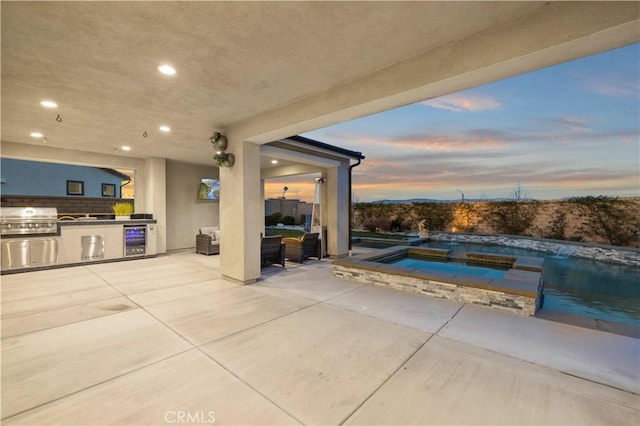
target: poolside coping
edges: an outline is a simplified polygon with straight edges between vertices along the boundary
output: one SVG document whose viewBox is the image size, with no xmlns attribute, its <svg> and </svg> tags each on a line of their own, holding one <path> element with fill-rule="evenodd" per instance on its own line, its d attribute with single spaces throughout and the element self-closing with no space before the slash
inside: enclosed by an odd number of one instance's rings
<svg viewBox="0 0 640 426">
<path fill-rule="evenodd" d="M 542 303 L 542 271 L 543 259 L 519 256 L 509 256 L 487 253 L 468 253 L 464 260 L 473 264 L 495 264 L 508 265 L 509 269 L 502 279 L 473 276 L 467 274 L 411 268 L 382 262 L 410 255 L 428 258 L 449 258 L 449 250 L 430 248 L 426 249 L 402 246 L 394 246 L 362 258 L 351 257 L 338 259 L 332 262 L 334 273 L 337 277 L 396 289 L 485 306 L 528 316 L 535 315 Z"/>
</svg>

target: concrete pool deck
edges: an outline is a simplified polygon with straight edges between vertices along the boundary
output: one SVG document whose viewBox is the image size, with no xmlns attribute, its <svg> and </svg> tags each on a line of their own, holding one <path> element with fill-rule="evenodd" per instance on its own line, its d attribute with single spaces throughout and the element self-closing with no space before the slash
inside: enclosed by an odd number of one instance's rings
<svg viewBox="0 0 640 426">
<path fill-rule="evenodd" d="M 456 302 L 335 279 L 329 260 L 264 268 L 261 282 L 243 287 L 221 279 L 217 258 L 182 252 L 154 258 L 2 276 L 2 424 L 188 424 L 264 424 L 640 424 L 640 343 L 638 339 Z"/>
</svg>

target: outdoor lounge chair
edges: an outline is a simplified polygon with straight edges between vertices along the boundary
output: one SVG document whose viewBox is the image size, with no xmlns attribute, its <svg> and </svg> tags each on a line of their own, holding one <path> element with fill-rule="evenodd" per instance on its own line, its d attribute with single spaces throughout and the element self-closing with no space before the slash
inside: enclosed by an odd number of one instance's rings
<svg viewBox="0 0 640 426">
<path fill-rule="evenodd" d="M 285 267 L 285 247 L 282 241 L 282 236 L 264 236 L 261 241 L 261 265 L 264 266 L 268 264 L 279 264 L 283 267 Z"/>
<path fill-rule="evenodd" d="M 220 253 L 220 232 L 218 227 L 202 227 L 196 237 L 196 253 L 205 254 L 205 255 L 218 254 Z"/>
<path fill-rule="evenodd" d="M 282 238 L 286 246 L 286 253 L 285 257 L 289 260 L 294 262 L 301 263 L 306 259 L 310 257 L 315 257 L 320 259 L 321 255 L 321 242 L 318 237 L 319 237 L 319 233 L 307 233 L 299 238 Z"/>
</svg>

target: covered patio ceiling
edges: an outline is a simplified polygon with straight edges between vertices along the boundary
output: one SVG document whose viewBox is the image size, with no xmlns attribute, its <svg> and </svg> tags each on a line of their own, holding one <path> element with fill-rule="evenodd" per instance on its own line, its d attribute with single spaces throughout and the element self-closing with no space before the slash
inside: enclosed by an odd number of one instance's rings
<svg viewBox="0 0 640 426">
<path fill-rule="evenodd" d="M 236 139 L 265 143 L 313 129 L 458 90 L 638 41 L 639 6 L 637 2 L 2 2 L 2 142 L 40 145 L 43 140 L 30 137 L 30 132 L 43 132 L 50 147 L 146 158 L 157 157 L 211 165 L 208 135 L 220 129 Z M 156 67 L 169 63 L 178 70 L 175 76 L 160 75 Z M 56 101 L 60 106 L 53 111 L 38 105 L 44 98 Z M 172 127 L 169 133 L 159 131 L 160 124 Z M 132 151 L 120 152 L 121 145 L 130 145 Z"/>
<path fill-rule="evenodd" d="M 320 173 L 329 168 L 337 167 L 343 162 L 356 165 L 366 157 L 362 153 L 334 146 L 297 135 L 289 138 L 285 138 L 260 146 L 260 158 L 261 178 L 266 179 Z"/>
</svg>

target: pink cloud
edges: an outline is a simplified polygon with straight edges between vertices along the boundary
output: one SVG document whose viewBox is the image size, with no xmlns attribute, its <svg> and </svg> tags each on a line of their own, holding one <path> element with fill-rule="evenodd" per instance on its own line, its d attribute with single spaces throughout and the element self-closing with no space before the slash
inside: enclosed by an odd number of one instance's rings
<svg viewBox="0 0 640 426">
<path fill-rule="evenodd" d="M 362 137 L 358 138 L 358 142 L 367 145 L 374 145 L 385 149 L 386 150 L 400 147 L 435 152 L 456 152 L 474 150 L 489 150 L 508 149 L 508 144 L 506 140 L 501 139 L 499 135 L 486 134 L 478 133 L 458 137 L 441 134 L 434 134 L 407 136 L 390 139 L 379 139 L 367 137 Z"/>
<path fill-rule="evenodd" d="M 447 152 L 452 152 L 465 151 L 474 149 L 485 150 L 493 150 L 506 148 L 506 143 L 500 140 L 480 138 L 476 139 L 463 139 L 451 138 L 444 136 L 440 136 L 421 140 L 396 140 L 392 142 L 394 146 L 400 146 L 430 151 Z"/>
<path fill-rule="evenodd" d="M 425 101 L 421 103 L 434 108 L 449 110 L 455 112 L 472 112 L 497 109 L 503 105 L 492 97 L 486 96 L 453 94 Z"/>
</svg>

